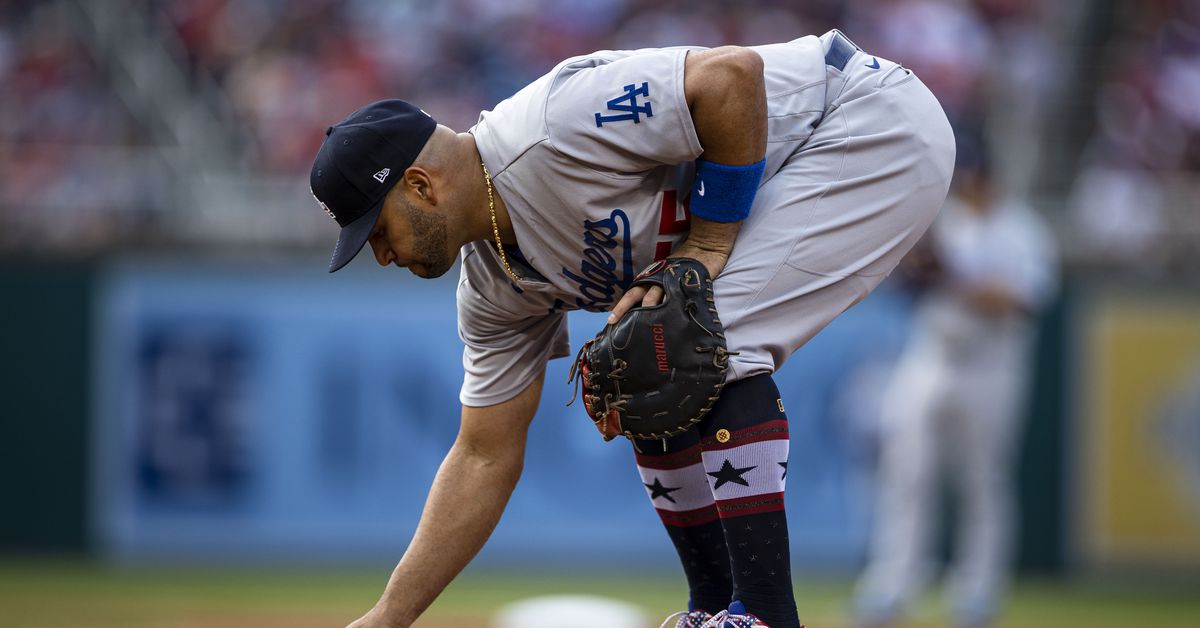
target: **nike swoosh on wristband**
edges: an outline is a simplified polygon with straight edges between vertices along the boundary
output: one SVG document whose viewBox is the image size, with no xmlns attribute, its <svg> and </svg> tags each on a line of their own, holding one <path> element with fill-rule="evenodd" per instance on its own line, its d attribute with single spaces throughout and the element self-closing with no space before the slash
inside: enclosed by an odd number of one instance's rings
<svg viewBox="0 0 1200 628">
<path fill-rule="evenodd" d="M 698 190 L 699 196 L 704 196 L 705 193 L 704 188 L 704 183 L 705 182 L 701 181 Z"/>
</svg>

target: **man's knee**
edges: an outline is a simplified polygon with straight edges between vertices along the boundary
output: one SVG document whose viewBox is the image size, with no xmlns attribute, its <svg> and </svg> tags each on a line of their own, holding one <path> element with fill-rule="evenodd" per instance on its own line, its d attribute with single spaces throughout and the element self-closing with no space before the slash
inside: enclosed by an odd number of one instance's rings
<svg viewBox="0 0 1200 628">
<path fill-rule="evenodd" d="M 787 420 L 782 400 L 778 389 L 769 373 L 762 373 L 727 384 L 723 389 L 719 399 L 702 424 L 702 435 L 707 438 L 716 437 L 721 429 L 731 432 L 771 422 L 783 422 L 785 431 Z"/>
</svg>

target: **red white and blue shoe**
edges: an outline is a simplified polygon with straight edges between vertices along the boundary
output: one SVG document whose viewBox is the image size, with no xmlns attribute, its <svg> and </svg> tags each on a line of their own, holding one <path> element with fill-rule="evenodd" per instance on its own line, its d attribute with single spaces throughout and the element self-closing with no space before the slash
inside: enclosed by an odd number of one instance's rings
<svg viewBox="0 0 1200 628">
<path fill-rule="evenodd" d="M 689 610 L 675 613 L 666 618 L 659 628 L 667 628 L 672 620 L 677 620 L 670 628 L 704 628 L 712 615 L 703 610 L 695 609 L 689 601 Z"/>
<path fill-rule="evenodd" d="M 747 612 L 745 605 L 741 602 L 736 600 L 730 604 L 729 609 L 721 611 L 708 619 L 706 623 L 702 624 L 700 628 L 771 628 L 755 616 Z"/>
</svg>

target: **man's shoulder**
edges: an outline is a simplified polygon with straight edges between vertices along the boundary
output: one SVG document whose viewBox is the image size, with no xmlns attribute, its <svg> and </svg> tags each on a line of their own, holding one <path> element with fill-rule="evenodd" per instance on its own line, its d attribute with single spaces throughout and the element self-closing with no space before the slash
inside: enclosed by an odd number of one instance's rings
<svg viewBox="0 0 1200 628">
<path fill-rule="evenodd" d="M 544 113 L 552 75 L 544 75 L 501 102 L 491 109 L 481 112 L 477 123 L 470 130 L 483 157 L 492 167 L 493 174 L 498 175 L 533 147 L 548 137 Z"/>
<path fill-rule="evenodd" d="M 585 70 L 602 66 L 631 57 L 649 56 L 667 52 L 684 52 L 690 50 L 701 50 L 705 48 L 692 46 L 682 46 L 678 47 L 630 49 L 632 50 L 599 50 L 586 54 L 568 58 L 560 62 L 548 75 L 552 77 L 552 84 L 558 85 L 575 74 Z"/>
<path fill-rule="evenodd" d="M 632 56 L 643 56 L 670 50 L 688 50 L 693 48 L 648 48 L 633 50 L 601 50 L 564 59 L 548 72 L 519 90 L 514 94 L 498 103 L 492 109 L 481 112 L 478 122 L 472 130 L 483 128 L 493 132 L 503 129 L 514 128 L 536 139 L 544 138 L 546 127 L 544 118 L 548 100 L 553 96 L 560 93 L 565 84 L 569 83 L 571 78 L 587 70 L 607 65 Z"/>
</svg>

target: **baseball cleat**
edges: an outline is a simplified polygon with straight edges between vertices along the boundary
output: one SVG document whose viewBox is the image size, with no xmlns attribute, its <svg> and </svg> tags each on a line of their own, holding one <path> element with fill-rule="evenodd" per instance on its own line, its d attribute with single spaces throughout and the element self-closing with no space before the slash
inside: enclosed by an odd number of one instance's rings
<svg viewBox="0 0 1200 628">
<path fill-rule="evenodd" d="M 661 624 L 660 628 L 668 628 L 668 624 L 673 620 L 677 620 L 670 628 L 704 628 L 712 615 L 702 610 L 691 610 L 689 611 L 681 611 L 671 615 Z"/>
<path fill-rule="evenodd" d="M 728 609 L 722 611 L 708 619 L 706 623 L 702 624 L 700 628 L 771 628 L 752 614 L 748 613 L 743 603 L 736 600 L 730 604 Z"/>
</svg>

